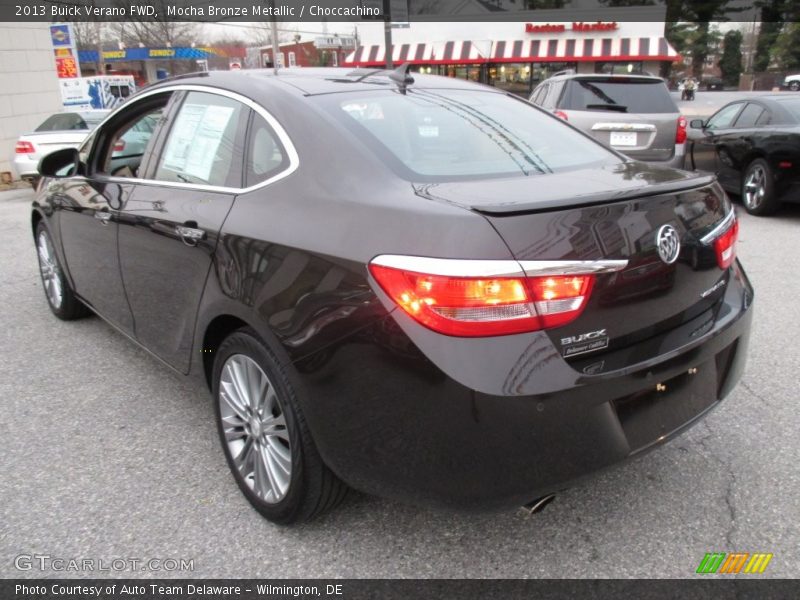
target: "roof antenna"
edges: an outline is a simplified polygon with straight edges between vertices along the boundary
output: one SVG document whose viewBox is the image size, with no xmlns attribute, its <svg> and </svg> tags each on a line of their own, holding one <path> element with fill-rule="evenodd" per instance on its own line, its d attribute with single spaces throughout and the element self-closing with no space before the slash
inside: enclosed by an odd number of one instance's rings
<svg viewBox="0 0 800 600">
<path fill-rule="evenodd" d="M 414 83 L 414 79 L 408 72 L 411 63 L 405 63 L 389 73 L 388 77 L 397 84 L 400 92 L 405 95 L 407 90 L 407 86 Z"/>
</svg>

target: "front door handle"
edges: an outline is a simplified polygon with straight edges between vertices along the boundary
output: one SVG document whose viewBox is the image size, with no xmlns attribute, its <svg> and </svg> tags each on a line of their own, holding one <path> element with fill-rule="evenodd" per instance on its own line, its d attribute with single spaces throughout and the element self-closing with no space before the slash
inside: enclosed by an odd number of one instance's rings
<svg viewBox="0 0 800 600">
<path fill-rule="evenodd" d="M 108 225 L 109 221 L 112 216 L 110 212 L 104 211 L 95 211 L 94 217 L 100 221 L 102 225 Z"/>
<path fill-rule="evenodd" d="M 181 237 L 183 241 L 189 245 L 195 245 L 206 237 L 206 232 L 203 230 L 196 227 L 192 227 L 187 224 L 183 225 L 177 225 L 175 228 L 176 233 Z M 192 225 L 196 225 L 193 222 Z"/>
</svg>

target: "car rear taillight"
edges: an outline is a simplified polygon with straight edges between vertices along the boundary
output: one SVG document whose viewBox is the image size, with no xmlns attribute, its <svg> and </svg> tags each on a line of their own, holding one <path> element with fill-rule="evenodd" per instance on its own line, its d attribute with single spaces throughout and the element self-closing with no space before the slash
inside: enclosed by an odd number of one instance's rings
<svg viewBox="0 0 800 600">
<path fill-rule="evenodd" d="M 553 114 L 558 117 L 566 121 L 568 121 L 568 114 L 563 111 L 559 110 L 555 110 Z"/>
<path fill-rule="evenodd" d="M 396 304 L 418 322 L 437 332 L 451 336 L 476 337 L 505 335 L 533 331 L 565 325 L 579 316 L 587 303 L 594 281 L 594 274 L 577 274 L 526 276 L 521 273 L 514 276 L 481 275 L 477 276 L 447 275 L 418 272 L 379 264 L 380 257 L 369 265 L 370 272 L 380 286 Z"/>
<path fill-rule="evenodd" d="M 16 141 L 15 152 L 17 154 L 21 154 L 34 153 L 35 149 L 32 143 L 27 141 Z"/>
<path fill-rule="evenodd" d="M 125 147 L 125 141 L 121 139 L 115 143 L 115 144 L 113 148 L 113 152 L 120 152 L 124 151 Z"/>
<path fill-rule="evenodd" d="M 739 225 L 738 220 L 734 218 L 730 225 L 718 237 L 714 239 L 714 246 L 717 258 L 718 266 L 722 269 L 727 269 L 732 263 L 735 258 L 736 251 L 735 247 L 738 239 L 738 235 Z"/>
<path fill-rule="evenodd" d="M 687 120 L 684 116 L 680 116 L 677 121 L 677 125 L 675 141 L 676 144 L 682 144 L 686 142 L 687 136 Z"/>
</svg>

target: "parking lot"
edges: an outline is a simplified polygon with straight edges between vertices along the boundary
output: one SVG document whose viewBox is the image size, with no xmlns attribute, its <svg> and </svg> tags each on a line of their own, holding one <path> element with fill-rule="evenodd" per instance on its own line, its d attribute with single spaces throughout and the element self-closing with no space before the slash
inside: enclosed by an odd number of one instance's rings
<svg viewBox="0 0 800 600">
<path fill-rule="evenodd" d="M 65 324 L 51 315 L 42 292 L 29 225 L 30 190 L 0 192 L 0 312 L 5 342 L 0 350 L 0 482 L 0 576 L 57 576 L 55 571 L 17 571 L 13 559 L 23 553 L 65 558 L 169 558 L 194 560 L 194 572 L 140 572 L 141 576 L 256 577 L 691 577 L 706 552 L 773 552 L 765 577 L 800 577 L 800 508 L 798 378 L 800 322 L 797 316 L 800 293 L 800 206 L 787 207 L 774 218 L 754 218 L 741 211 L 739 254 L 756 290 L 756 312 L 747 369 L 741 383 L 719 408 L 686 434 L 640 459 L 598 475 L 559 496 L 543 513 L 531 516 L 517 510 L 486 514 L 440 512 L 353 493 L 338 510 L 297 529 L 273 526 L 252 510 L 233 482 L 218 444 L 210 397 L 175 375 L 96 317 Z"/>
</svg>

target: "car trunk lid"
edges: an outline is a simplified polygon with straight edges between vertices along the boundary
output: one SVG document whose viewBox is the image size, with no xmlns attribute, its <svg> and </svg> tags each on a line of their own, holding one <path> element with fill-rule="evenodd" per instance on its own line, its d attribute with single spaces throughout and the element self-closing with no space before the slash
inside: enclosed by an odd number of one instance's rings
<svg viewBox="0 0 800 600">
<path fill-rule="evenodd" d="M 555 345 L 567 360 L 624 348 L 698 319 L 698 328 L 723 295 L 727 273 L 719 268 L 713 243 L 707 239 L 732 210 L 728 199 L 712 178 L 677 171 L 653 169 L 639 163 L 624 163 L 620 168 L 491 181 L 433 184 L 417 190 L 420 194 L 464 206 L 484 215 L 504 240 L 515 257 L 529 273 L 542 261 L 589 261 L 627 260 L 622 270 L 598 274 L 588 302 L 582 313 L 571 323 L 547 331 Z M 659 252 L 659 236 L 671 228 L 681 243 L 674 261 Z"/>
</svg>

